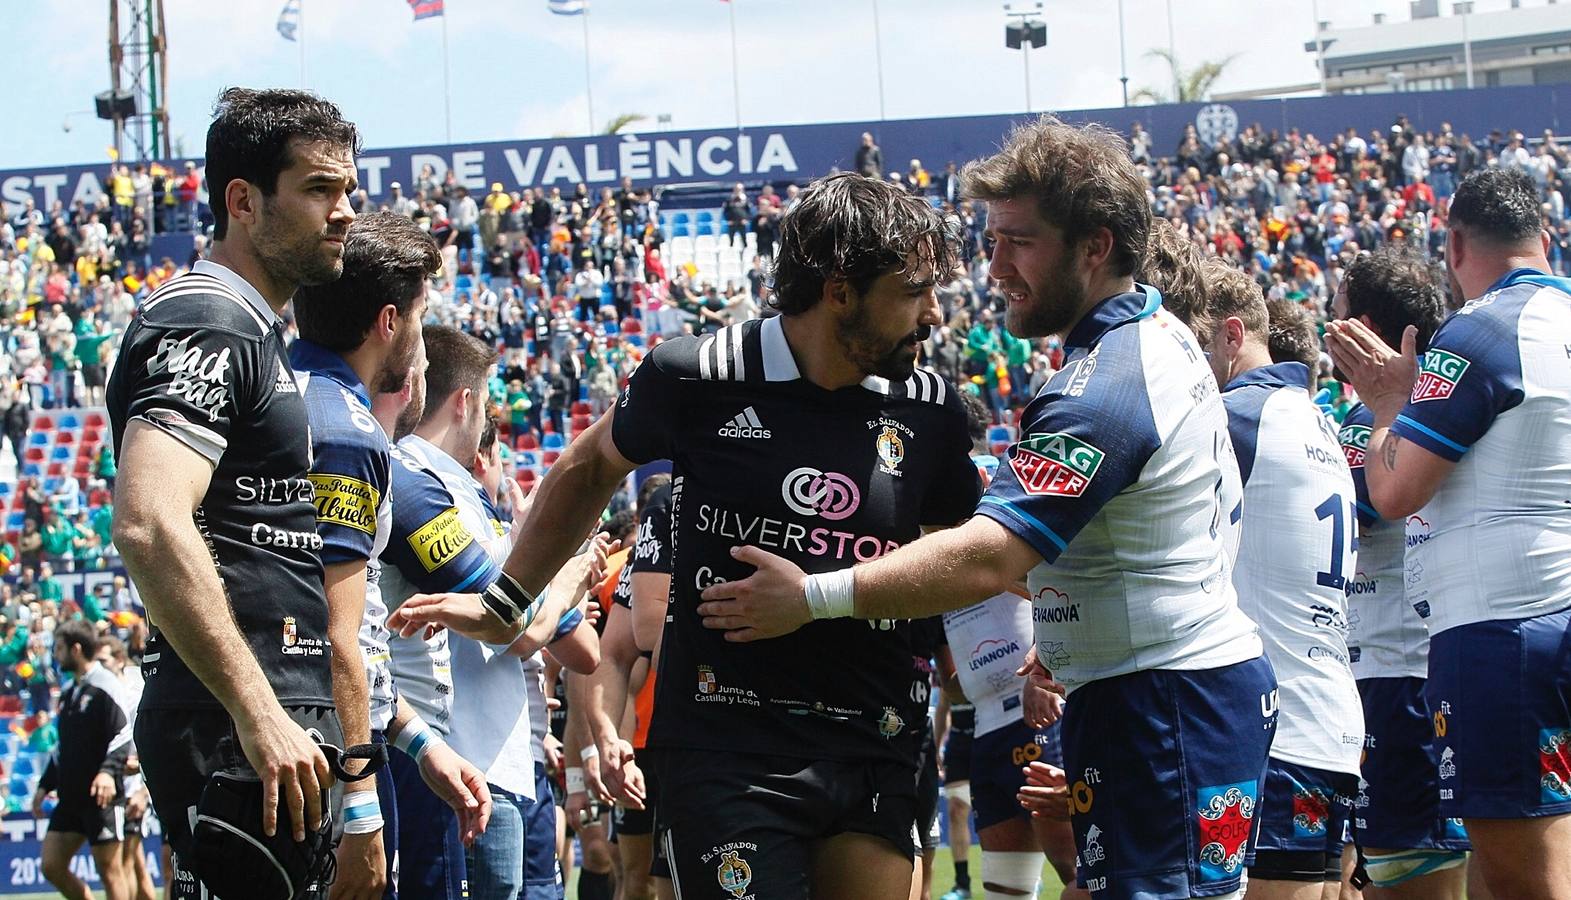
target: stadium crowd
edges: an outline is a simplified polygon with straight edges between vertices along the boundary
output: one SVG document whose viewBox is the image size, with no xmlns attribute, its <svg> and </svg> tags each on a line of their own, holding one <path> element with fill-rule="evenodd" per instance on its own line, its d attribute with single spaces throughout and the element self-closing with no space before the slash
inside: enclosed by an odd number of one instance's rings
<svg viewBox="0 0 1571 900">
<path fill-rule="evenodd" d="M 720 247 L 747 256 L 741 276 L 726 280 L 698 263 L 670 264 L 671 236 L 657 186 L 491 187 L 483 196 L 429 170 L 378 199 L 354 189 L 349 203 L 361 218 L 387 212 L 433 239 L 440 259 L 419 277 L 426 334 L 465 334 L 489 353 L 482 377 L 487 429 L 475 434 L 482 460 L 493 442 L 501 479 L 487 486 L 491 528 L 523 531 L 530 499 L 524 496 L 565 449 L 612 407 L 652 348 L 683 335 L 713 335 L 778 311 L 773 295 L 783 219 L 802 202 L 806 185 L 737 185 L 719 208 Z M 115 166 L 96 204 L 13 209 L 0 226 L 0 406 L 22 515 L 0 549 L 0 708 L 13 696 L 28 751 L 47 754 L 57 744 L 56 701 L 84 665 L 55 657 L 57 627 L 79 619 L 139 660 L 149 637 L 142 600 L 121 575 L 83 597 L 63 592 L 57 574 L 120 567 L 114 536 L 115 449 L 106 437 L 92 449 L 84 476 L 29 474 L 28 427 L 38 413 L 104 406 L 111 371 L 145 300 L 207 258 L 218 222 L 191 163 L 179 174 L 162 166 Z M 1339 427 L 1361 400 L 1336 370 L 1324 341 L 1339 290 L 1362 253 L 1407 247 L 1417 259 L 1439 260 L 1447 244 L 1451 200 L 1464 177 L 1485 170 L 1520 170 L 1533 180 L 1553 274 L 1571 272 L 1571 143 L 1507 130 L 1475 138 L 1450 130 L 1419 131 L 1402 117 L 1385 132 L 1324 136 L 1250 128 L 1206 146 L 1191 126 L 1167 154 L 1138 126 L 1125 138 L 1157 226 L 1152 242 L 1243 274 L 1272 304 L 1271 334 L 1309 324 L 1314 333 L 1295 356 L 1309 364 L 1313 403 Z M 882 148 L 866 135 L 855 168 L 926 202 L 944 218 L 955 244 L 955 279 L 935 278 L 940 319 L 922 339 L 922 365 L 981 402 L 979 453 L 994 452 L 1028 428 L 1027 406 L 1064 366 L 1071 351 L 1058 337 L 1017 337 L 1004 325 L 1010 300 L 991 271 L 996 259 L 985 202 L 966 199 L 955 162 L 935 174 L 914 158 L 904 171 L 885 171 Z M 555 733 L 539 734 L 545 699 L 537 696 L 534 760 L 548 768 L 557 792 L 580 795 L 570 804 L 590 885 L 580 897 L 608 897 L 613 868 L 627 898 L 650 896 L 650 880 L 623 866 L 648 866 L 648 838 L 630 863 L 625 831 L 619 858 L 608 849 L 594 797 L 636 795 L 633 778 L 597 774 L 592 760 L 606 744 L 594 721 L 587 735 L 570 735 L 565 714 L 551 716 Z M 619 627 L 616 594 L 634 592 L 635 560 L 648 552 L 650 511 L 670 501 L 622 487 L 603 512 L 603 532 L 626 548 L 566 574 L 576 600 L 565 605 L 551 638 L 571 639 L 578 614 L 606 634 Z M 553 642 L 561 660 L 529 654 L 571 709 L 572 650 Z M 323 344 L 322 325 L 285 314 L 282 333 L 297 355 Z M 196 231 L 187 259 L 151 258 L 152 235 Z M 501 775 L 489 778 L 494 803 L 513 797 L 524 830 L 531 806 Z M 508 554 L 505 543 L 465 565 L 496 578 Z M 456 579 L 414 580 L 411 592 L 458 590 Z M 722 866 L 722 877 L 743 896 L 752 875 Z M 422 424 L 412 435 L 445 449 L 447 433 Z M 1141 274 L 1176 300 L 1185 292 L 1149 269 Z M 450 342 L 443 360 L 462 370 L 467 351 Z M 1073 845 L 1066 860 L 1049 855 L 1063 878 L 1074 878 Z M 459 454 L 454 459 L 483 482 L 488 470 Z M 964 862 L 950 897 L 970 896 Z M 1202 297 L 1190 323 L 1198 334 L 1209 315 Z M 648 647 L 627 637 L 628 667 Z M 474 879 L 487 860 L 463 848 Z M 404 677 L 395 634 L 391 678 Z M 366 381 L 368 415 L 382 390 Z M 374 709 L 379 673 L 367 663 Z M 572 863 L 560 838 L 549 854 Z M 446 739 L 472 759 L 460 735 Z M 624 672 L 618 691 L 637 694 Z M 419 848 L 404 846 L 405 867 Z M 639 804 L 623 802 L 617 820 Z"/>
</svg>

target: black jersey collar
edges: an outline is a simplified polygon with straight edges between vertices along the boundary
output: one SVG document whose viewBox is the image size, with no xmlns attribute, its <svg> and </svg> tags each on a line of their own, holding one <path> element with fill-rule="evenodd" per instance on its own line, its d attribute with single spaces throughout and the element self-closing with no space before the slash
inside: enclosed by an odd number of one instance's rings
<svg viewBox="0 0 1571 900">
<path fill-rule="evenodd" d="M 303 338 L 297 338 L 291 346 L 289 352 L 291 367 L 298 372 L 305 371 L 329 377 L 353 391 L 369 410 L 371 401 L 367 388 L 345 359 L 336 352 Z"/>
<path fill-rule="evenodd" d="M 776 315 L 763 320 L 759 328 L 760 341 L 764 367 L 765 381 L 780 382 L 801 380 L 802 376 L 796 363 L 782 324 L 782 316 Z M 885 395 L 892 393 L 889 380 L 869 374 L 861 383 L 862 388 Z"/>
<path fill-rule="evenodd" d="M 1114 295 L 1103 300 L 1091 309 L 1071 330 L 1064 343 L 1066 350 L 1072 348 L 1089 348 L 1095 344 L 1108 332 L 1119 325 L 1149 317 L 1160 307 L 1162 298 L 1160 292 L 1154 287 L 1137 283 L 1134 291 Z"/>
<path fill-rule="evenodd" d="M 197 261 L 192 267 L 191 272 L 207 275 L 221 280 L 251 304 L 269 326 L 276 325 L 280 321 L 276 313 L 255 288 L 242 277 L 227 267 L 207 259 Z"/>
</svg>

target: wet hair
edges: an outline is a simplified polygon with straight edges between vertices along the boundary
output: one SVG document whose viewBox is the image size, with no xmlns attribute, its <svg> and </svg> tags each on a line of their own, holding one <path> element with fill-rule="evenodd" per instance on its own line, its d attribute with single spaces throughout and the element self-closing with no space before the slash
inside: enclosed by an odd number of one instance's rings
<svg viewBox="0 0 1571 900">
<path fill-rule="evenodd" d="M 1469 175 L 1459 185 L 1451 201 L 1449 219 L 1453 228 L 1459 225 L 1470 235 L 1477 235 L 1497 243 L 1511 245 L 1537 239 L 1542 230 L 1543 216 L 1538 191 L 1531 177 L 1517 169 L 1486 168 Z"/>
<path fill-rule="evenodd" d="M 811 309 L 822 297 L 826 282 L 844 280 L 858 295 L 865 294 L 875 280 L 892 272 L 910 275 L 929 264 L 935 278 L 946 279 L 959 252 L 948 236 L 943 217 L 929 203 L 881 180 L 854 173 L 838 173 L 815 181 L 799 194 L 796 205 L 781 218 L 769 305 L 784 315 L 796 315 Z"/>
<path fill-rule="evenodd" d="M 1115 275 L 1133 276 L 1145 255 L 1152 219 L 1147 196 L 1148 185 L 1130 160 L 1128 145 L 1119 134 L 1101 125 L 1073 126 L 1051 115 L 1043 115 L 1033 122 L 1013 129 L 1000 153 L 968 164 L 961 174 L 964 193 L 970 199 L 993 201 L 1032 198 L 1042 219 L 1061 230 L 1072 247 L 1104 227 L 1112 234 L 1111 268 Z"/>
<path fill-rule="evenodd" d="M 1318 368 L 1320 357 L 1320 339 L 1314 322 L 1308 311 L 1298 304 L 1285 299 L 1277 299 L 1266 302 L 1269 324 L 1268 348 L 1273 362 L 1299 362 L 1305 364 L 1313 372 Z"/>
<path fill-rule="evenodd" d="M 228 184 L 237 178 L 259 186 L 265 198 L 275 195 L 279 175 L 292 164 L 291 144 L 297 140 L 307 143 L 325 143 L 358 154 L 362 146 L 357 128 L 343 118 L 338 106 L 307 91 L 279 89 L 257 90 L 230 86 L 220 94 L 206 138 L 205 176 L 214 220 L 214 240 L 226 239 L 228 210 L 223 198 Z"/>
<path fill-rule="evenodd" d="M 334 282 L 299 287 L 294 300 L 295 317 L 301 337 L 339 353 L 350 352 L 361 346 L 384 306 L 393 305 L 402 319 L 425 293 L 427 280 L 441 268 L 442 258 L 433 239 L 409 218 L 385 210 L 358 217 L 348 231 L 343 256 L 343 275 Z"/>
<path fill-rule="evenodd" d="M 1408 248 L 1388 245 L 1375 252 L 1359 255 L 1345 272 L 1342 284 L 1346 292 L 1348 317 L 1367 316 L 1377 333 L 1389 344 L 1397 347 L 1407 324 L 1417 326 L 1418 351 L 1423 352 L 1447 313 L 1441 288 L 1442 276 L 1436 267 Z"/>
<path fill-rule="evenodd" d="M 422 422 L 429 421 L 456 391 L 467 388 L 484 392 L 486 381 L 497 360 L 496 351 L 478 339 L 449 326 L 429 326 L 424 328 L 423 335 L 428 364 L 426 375 L 426 405 Z"/>
<path fill-rule="evenodd" d="M 1186 324 L 1202 341 L 1208 337 L 1211 325 L 1207 312 L 1208 298 L 1202 267 L 1204 258 L 1194 243 L 1180 233 L 1166 219 L 1154 219 L 1152 225 L 1144 261 L 1135 279 L 1156 288 L 1162 295 L 1163 307 Z"/>
</svg>

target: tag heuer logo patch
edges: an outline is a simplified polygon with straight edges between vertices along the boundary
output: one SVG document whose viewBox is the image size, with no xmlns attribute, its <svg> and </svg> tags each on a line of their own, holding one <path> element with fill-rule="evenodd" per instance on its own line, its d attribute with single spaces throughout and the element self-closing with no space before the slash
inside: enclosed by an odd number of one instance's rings
<svg viewBox="0 0 1571 900">
<path fill-rule="evenodd" d="M 1371 430 L 1368 426 L 1360 425 L 1344 425 L 1340 431 L 1339 436 L 1339 441 L 1350 468 L 1360 468 L 1364 466 Z"/>
<path fill-rule="evenodd" d="M 1430 400 L 1448 398 L 1472 363 L 1466 358 L 1443 350 L 1431 349 L 1425 353 L 1420 367 L 1420 371 L 1412 392 L 1411 401 L 1415 403 Z"/>
<path fill-rule="evenodd" d="M 1015 445 L 1010 454 L 1010 465 L 1025 491 L 1030 495 L 1082 496 L 1101 465 L 1105 455 L 1102 451 L 1090 444 L 1065 434 L 1030 435 Z"/>
</svg>

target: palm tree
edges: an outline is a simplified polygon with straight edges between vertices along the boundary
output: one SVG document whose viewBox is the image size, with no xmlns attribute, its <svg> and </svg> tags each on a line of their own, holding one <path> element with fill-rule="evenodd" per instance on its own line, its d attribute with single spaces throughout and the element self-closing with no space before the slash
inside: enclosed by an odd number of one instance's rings
<svg viewBox="0 0 1571 900">
<path fill-rule="evenodd" d="M 607 122 L 602 134 L 614 135 L 636 122 L 644 121 L 648 119 L 647 115 L 632 113 L 622 113 Z"/>
<path fill-rule="evenodd" d="M 1204 62 L 1192 69 L 1184 70 L 1175 56 L 1166 49 L 1156 48 L 1145 53 L 1147 58 L 1157 58 L 1166 62 L 1170 68 L 1178 93 L 1177 97 L 1173 98 L 1163 91 L 1147 87 L 1136 91 L 1131 97 L 1131 101 L 1137 103 L 1184 103 L 1199 102 L 1207 99 L 1211 90 L 1229 65 L 1237 59 L 1238 54 L 1230 55 L 1220 60 Z"/>
</svg>

